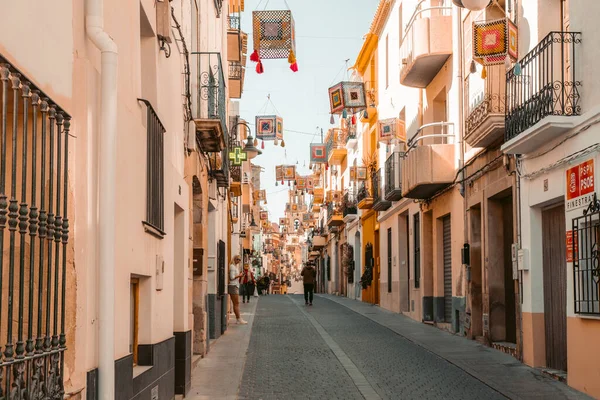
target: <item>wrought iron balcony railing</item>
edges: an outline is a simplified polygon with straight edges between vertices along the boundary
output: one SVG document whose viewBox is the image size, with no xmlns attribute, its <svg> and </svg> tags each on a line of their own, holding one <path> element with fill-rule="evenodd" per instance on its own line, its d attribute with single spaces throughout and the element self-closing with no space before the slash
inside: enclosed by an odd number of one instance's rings
<svg viewBox="0 0 600 400">
<path fill-rule="evenodd" d="M 581 32 L 551 32 L 533 49 L 520 60 L 518 65 L 506 73 L 506 97 L 505 140 L 509 141 L 548 116 L 575 116 L 581 114 L 580 99 L 580 90 L 582 82 L 578 80 L 576 61 L 577 56 L 576 50 L 581 42 Z"/>
<path fill-rule="evenodd" d="M 362 182 L 362 183 L 358 190 L 356 197 L 357 202 L 359 203 L 367 198 L 371 197 L 370 194 L 368 187 L 366 182 Z"/>
<path fill-rule="evenodd" d="M 194 76 L 192 84 L 192 117 L 196 120 L 219 120 L 222 132 L 227 133 L 227 105 L 226 101 L 227 95 L 226 82 L 221 59 L 221 54 L 216 52 L 191 53 L 191 67 L 194 72 Z"/>
<path fill-rule="evenodd" d="M 234 80 L 241 80 L 243 76 L 243 67 L 241 63 L 237 61 L 229 61 L 229 71 L 228 78 Z"/>
<path fill-rule="evenodd" d="M 241 28 L 241 24 L 240 15 L 238 14 L 230 14 L 228 17 L 228 29 L 231 30 L 238 30 L 238 32 Z"/>
<path fill-rule="evenodd" d="M 348 215 L 356 215 L 358 211 L 356 198 L 355 197 L 353 193 L 347 191 L 344 195 L 343 200 L 343 208 L 342 206 L 343 213 L 344 218 Z"/>
<path fill-rule="evenodd" d="M 401 161 L 403 153 L 395 150 L 388 158 L 385 163 L 385 189 L 384 191 L 385 199 L 391 201 L 396 201 L 402 199 L 401 170 Z"/>
<path fill-rule="evenodd" d="M 487 78 L 482 80 L 478 76 L 473 79 L 465 79 L 465 108 L 467 112 L 465 119 L 465 138 L 469 144 L 476 146 L 478 138 L 473 138 L 477 129 L 490 117 L 500 117 L 503 123 L 506 108 L 505 107 L 506 74 L 504 65 L 487 66 Z"/>
</svg>

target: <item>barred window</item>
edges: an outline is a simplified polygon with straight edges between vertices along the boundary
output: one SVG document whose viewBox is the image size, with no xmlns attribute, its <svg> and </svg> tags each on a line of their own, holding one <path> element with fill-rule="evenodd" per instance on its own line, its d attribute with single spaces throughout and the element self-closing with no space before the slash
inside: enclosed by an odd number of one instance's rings
<svg viewBox="0 0 600 400">
<path fill-rule="evenodd" d="M 164 138 L 165 129 L 150 102 L 143 99 L 138 99 L 146 105 L 147 113 L 147 148 L 146 181 L 147 185 L 146 190 L 146 219 L 143 223 L 147 232 L 161 238 L 165 235 L 164 228 Z"/>
<path fill-rule="evenodd" d="M 574 307 L 575 313 L 591 315 L 600 315 L 600 205 L 594 195 L 594 200 L 591 205 L 582 216 L 573 220 L 572 240 L 570 242 L 572 247 L 566 251 L 569 253 L 568 258 L 572 257 L 573 263 Z"/>
</svg>

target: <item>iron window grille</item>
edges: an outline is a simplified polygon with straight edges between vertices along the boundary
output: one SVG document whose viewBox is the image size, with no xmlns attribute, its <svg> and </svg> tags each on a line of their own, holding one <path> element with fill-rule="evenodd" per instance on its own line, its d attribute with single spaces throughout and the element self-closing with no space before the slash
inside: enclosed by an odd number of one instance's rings
<svg viewBox="0 0 600 400">
<path fill-rule="evenodd" d="M 580 89 L 582 82 L 578 80 L 576 64 L 576 46 L 581 43 L 581 32 L 550 32 L 540 43 L 519 61 L 520 71 L 515 72 L 515 68 L 508 71 L 506 77 L 506 91 L 505 140 L 509 141 L 548 116 L 575 116 L 581 114 L 580 97 Z"/>
<path fill-rule="evenodd" d="M 0 321 L 2 335 L 0 339 L 0 399 L 27 398 L 62 399 L 65 395 L 63 375 L 66 344 L 66 278 L 69 235 L 68 203 L 69 195 L 69 142 L 71 117 L 16 68 L 0 55 L 0 152 L 0 275 L 8 278 L 0 281 Z"/>
<path fill-rule="evenodd" d="M 146 219 L 143 223 L 149 233 L 159 237 L 165 236 L 164 227 L 164 137 L 165 129 L 156 112 L 150 102 L 144 99 L 137 99 L 146 105 L 147 113 L 147 152 L 146 175 L 147 180 L 146 193 Z"/>
<path fill-rule="evenodd" d="M 593 200 L 581 216 L 572 220 L 572 233 L 573 237 L 571 250 L 573 257 L 573 276 L 574 310 L 576 314 L 593 315 L 600 315 L 600 202 L 594 192 Z"/>
</svg>

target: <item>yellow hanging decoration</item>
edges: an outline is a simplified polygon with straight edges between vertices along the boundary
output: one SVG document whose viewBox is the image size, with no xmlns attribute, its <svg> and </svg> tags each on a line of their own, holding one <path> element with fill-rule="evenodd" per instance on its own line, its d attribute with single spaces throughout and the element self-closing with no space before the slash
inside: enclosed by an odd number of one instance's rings
<svg viewBox="0 0 600 400">
<path fill-rule="evenodd" d="M 291 64 L 296 63 L 296 58 L 293 50 L 290 49 L 288 59 L 288 63 Z"/>
<path fill-rule="evenodd" d="M 481 73 L 481 77 L 482 79 L 486 79 L 487 77 L 487 70 L 485 66 L 484 65 Z"/>
<path fill-rule="evenodd" d="M 285 147 L 285 143 L 283 139 L 281 141 L 281 146 L 282 148 Z"/>
</svg>

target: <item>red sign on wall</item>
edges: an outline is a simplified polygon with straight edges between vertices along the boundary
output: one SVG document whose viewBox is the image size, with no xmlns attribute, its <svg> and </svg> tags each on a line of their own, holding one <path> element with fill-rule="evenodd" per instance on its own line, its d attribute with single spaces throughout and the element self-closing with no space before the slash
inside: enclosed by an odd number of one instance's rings
<svg viewBox="0 0 600 400">
<path fill-rule="evenodd" d="M 573 210 L 587 205 L 591 199 L 595 189 L 594 174 L 594 160 L 590 159 L 578 165 L 568 169 L 566 175 L 566 207 L 567 211 Z"/>
</svg>

